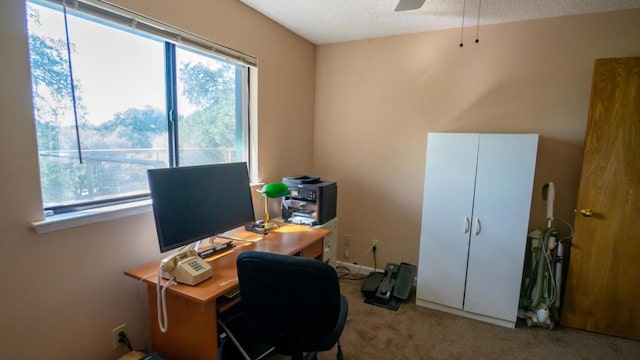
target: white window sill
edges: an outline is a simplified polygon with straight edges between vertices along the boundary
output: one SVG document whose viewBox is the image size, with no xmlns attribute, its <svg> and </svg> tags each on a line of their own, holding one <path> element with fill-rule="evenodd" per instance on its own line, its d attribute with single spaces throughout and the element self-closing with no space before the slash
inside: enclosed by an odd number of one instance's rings
<svg viewBox="0 0 640 360">
<path fill-rule="evenodd" d="M 64 214 L 49 216 L 43 220 L 30 223 L 32 228 L 39 234 L 51 232 L 115 219 L 148 212 L 152 210 L 151 201 L 152 200 L 148 199 L 129 203 L 103 207 Z"/>
</svg>

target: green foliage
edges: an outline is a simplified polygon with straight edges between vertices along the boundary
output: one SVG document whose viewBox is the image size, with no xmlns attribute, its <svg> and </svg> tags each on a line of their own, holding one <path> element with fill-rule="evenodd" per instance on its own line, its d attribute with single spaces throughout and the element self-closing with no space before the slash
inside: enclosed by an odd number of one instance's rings
<svg viewBox="0 0 640 360">
<path fill-rule="evenodd" d="M 45 206 L 92 199 L 137 191 L 146 188 L 146 168 L 158 166 L 167 160 L 149 151 L 156 147 L 165 148 L 168 122 L 166 111 L 149 106 L 142 108 L 129 108 L 115 114 L 107 122 L 96 124 L 91 122 L 82 100 L 82 90 L 79 79 L 74 79 L 76 101 L 84 163 L 79 163 L 75 151 L 76 131 L 74 125 L 62 125 L 73 118 L 73 104 L 66 42 L 62 39 L 52 39 L 30 30 L 29 37 L 34 109 L 40 158 L 41 182 Z M 223 63 L 213 66 L 199 62 L 185 64 L 177 71 L 184 84 L 183 95 L 195 109 L 191 114 L 180 116 L 178 124 L 181 165 L 224 162 L 232 159 L 232 152 L 235 147 L 236 122 L 235 111 L 235 66 Z M 40 17 L 34 5 L 28 3 L 29 25 L 36 27 L 40 22 Z"/>
<path fill-rule="evenodd" d="M 149 148 L 153 147 L 153 140 L 159 135 L 166 133 L 167 129 L 167 119 L 166 112 L 148 106 L 143 109 L 131 108 L 119 113 L 114 114 L 112 119 L 96 127 L 95 130 L 102 136 L 101 139 L 118 139 L 123 142 L 122 146 L 134 148 Z M 105 143 L 105 148 L 109 145 Z"/>
<path fill-rule="evenodd" d="M 39 118 L 36 118 L 36 126 L 37 132 L 38 146 L 40 151 L 49 151 L 56 150 L 60 149 L 60 145 L 59 141 L 60 135 L 60 127 L 52 122 L 44 122 L 39 120 Z"/>
<path fill-rule="evenodd" d="M 194 147 L 232 147 L 234 142 L 235 117 L 233 111 L 227 107 L 217 107 L 213 106 L 202 110 L 199 110 L 187 117 L 180 120 L 180 141 L 183 146 Z"/>
<path fill-rule="evenodd" d="M 71 89 L 69 81 L 69 73 L 67 63 L 67 57 L 64 51 L 66 47 L 64 41 L 39 36 L 30 33 L 29 40 L 29 45 L 31 57 L 32 76 L 33 86 L 37 89 L 42 86 L 47 87 L 50 91 L 50 95 L 56 100 L 69 100 L 71 96 Z"/>
<path fill-rule="evenodd" d="M 202 63 L 191 64 L 186 62 L 179 71 L 180 78 L 185 84 L 185 88 L 183 94 L 192 104 L 201 109 L 210 107 L 215 105 L 222 106 L 228 105 L 230 99 L 234 94 L 234 70 L 231 65 L 223 64 L 214 69 Z"/>
<path fill-rule="evenodd" d="M 226 64 L 213 68 L 202 63 L 191 64 L 187 63 L 179 69 L 180 78 L 184 84 L 183 95 L 198 109 L 187 116 L 181 117 L 179 121 L 180 160 L 182 165 L 227 162 L 234 158 L 233 153 L 236 129 L 235 104 L 235 67 Z"/>
</svg>

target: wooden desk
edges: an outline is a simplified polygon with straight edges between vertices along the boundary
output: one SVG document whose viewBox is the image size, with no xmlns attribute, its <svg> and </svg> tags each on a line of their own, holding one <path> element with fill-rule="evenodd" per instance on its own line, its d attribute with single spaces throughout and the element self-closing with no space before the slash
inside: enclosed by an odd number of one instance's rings
<svg viewBox="0 0 640 360">
<path fill-rule="evenodd" d="M 217 316 L 218 310 L 217 299 L 238 285 L 236 261 L 241 251 L 252 250 L 291 255 L 298 254 L 305 257 L 322 259 L 323 249 L 323 237 L 329 232 L 325 229 L 304 227 L 299 225 L 281 224 L 280 228 L 272 231 L 261 240 L 256 242 L 236 242 L 236 247 L 226 253 L 207 259 L 214 272 L 213 277 L 195 286 L 178 284 L 168 287 L 166 294 L 166 302 L 168 318 L 168 329 L 165 334 L 160 331 L 158 325 L 156 295 L 157 276 L 160 260 L 125 270 L 126 275 L 145 282 L 147 286 L 152 344 L 152 350 L 160 353 L 171 359 L 208 360 L 217 359 Z"/>
</svg>

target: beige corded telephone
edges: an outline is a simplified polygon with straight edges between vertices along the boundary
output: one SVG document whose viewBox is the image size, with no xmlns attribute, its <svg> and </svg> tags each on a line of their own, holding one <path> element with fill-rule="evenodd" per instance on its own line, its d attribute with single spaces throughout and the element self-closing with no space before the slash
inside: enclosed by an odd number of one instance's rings
<svg viewBox="0 0 640 360">
<path fill-rule="evenodd" d="M 169 286 L 177 282 L 189 285 L 196 285 L 212 277 L 213 273 L 211 266 L 199 257 L 196 250 L 187 250 L 167 257 L 162 260 L 157 276 L 157 301 L 158 323 L 160 329 L 164 334 L 168 329 L 168 321 L 165 297 L 166 291 Z M 171 280 L 162 285 L 161 278 L 165 278 Z"/>
<path fill-rule="evenodd" d="M 163 278 L 170 279 L 174 278 L 176 282 L 189 285 L 195 285 L 208 279 L 213 275 L 213 271 L 210 265 L 199 257 L 195 250 L 187 250 L 163 259 L 160 266 Z"/>
</svg>

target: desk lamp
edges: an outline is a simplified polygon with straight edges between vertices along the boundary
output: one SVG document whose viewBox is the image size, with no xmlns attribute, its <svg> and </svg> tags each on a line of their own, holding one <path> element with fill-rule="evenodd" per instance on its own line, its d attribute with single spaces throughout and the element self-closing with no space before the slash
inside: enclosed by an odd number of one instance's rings
<svg viewBox="0 0 640 360">
<path fill-rule="evenodd" d="M 281 182 L 267 184 L 257 191 L 260 195 L 264 197 L 265 201 L 265 217 L 263 225 L 264 229 L 267 230 L 273 229 L 278 227 L 278 225 L 270 221 L 268 206 L 268 199 L 279 198 L 287 195 L 290 193 L 287 185 Z"/>
</svg>

